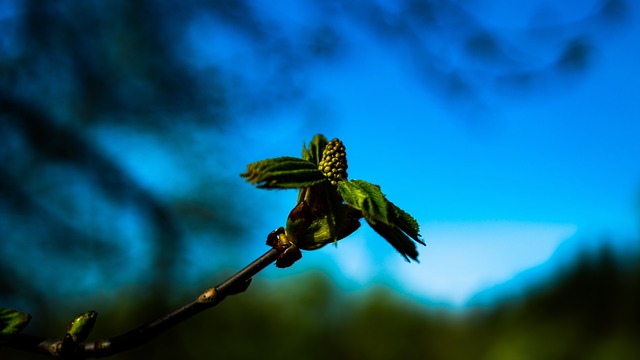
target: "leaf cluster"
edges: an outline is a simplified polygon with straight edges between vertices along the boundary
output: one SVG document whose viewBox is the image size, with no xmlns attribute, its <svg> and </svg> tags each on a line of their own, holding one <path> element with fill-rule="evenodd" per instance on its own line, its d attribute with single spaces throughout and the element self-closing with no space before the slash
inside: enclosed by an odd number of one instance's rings
<svg viewBox="0 0 640 360">
<path fill-rule="evenodd" d="M 259 188 L 272 189 L 299 188 L 298 204 L 290 214 L 284 234 L 287 240 L 301 249 L 310 250 L 316 249 L 344 238 L 358 229 L 360 219 L 364 218 L 371 227 L 391 244 L 407 261 L 412 260 L 417 261 L 418 253 L 414 241 L 424 245 L 420 238 L 418 222 L 410 215 L 389 201 L 378 186 L 362 180 L 346 180 L 346 157 L 341 165 L 340 173 L 345 175 L 336 177 L 323 169 L 323 156 L 328 144 L 341 143 L 337 138 L 329 142 L 323 135 L 319 134 L 314 137 L 309 146 L 303 145 L 302 158 L 296 158 L 287 156 L 267 159 L 249 164 L 245 173 L 240 175 Z"/>
</svg>

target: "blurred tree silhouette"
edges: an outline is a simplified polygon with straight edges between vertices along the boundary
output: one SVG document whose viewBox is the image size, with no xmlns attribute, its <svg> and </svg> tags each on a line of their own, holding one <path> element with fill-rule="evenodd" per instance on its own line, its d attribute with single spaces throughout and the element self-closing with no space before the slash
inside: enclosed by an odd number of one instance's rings
<svg viewBox="0 0 640 360">
<path fill-rule="evenodd" d="M 241 239 L 254 215 L 230 197 L 237 189 L 214 167 L 224 155 L 224 134 L 250 124 L 244 119 L 256 114 L 267 114 L 306 101 L 316 64 L 333 64 L 347 57 L 364 57 L 352 33 L 361 32 L 387 51 L 398 54 L 399 61 L 440 97 L 475 106 L 481 105 L 488 89 L 529 89 L 563 74 L 588 71 L 605 27 L 625 20 L 624 0 L 598 1 L 587 17 L 568 21 L 543 9 L 525 26 L 507 31 L 490 26 L 476 12 L 483 2 L 462 5 L 454 1 L 307 1 L 300 4 L 299 12 L 260 7 L 247 1 L 187 1 L 175 2 L 83 1 L 53 2 L 8 0 L 0 3 L 0 191 L 0 302 L 35 314 L 30 330 L 53 334 L 46 324 L 68 322 L 69 314 L 58 314 L 60 307 L 91 306 L 90 299 L 108 307 L 99 295 L 116 299 L 135 283 L 149 296 L 109 305 L 113 313 L 136 314 L 135 320 L 125 317 L 97 330 L 114 333 L 157 315 L 172 299 L 163 292 L 182 278 L 187 249 L 203 239 Z M 207 328 L 207 320 L 237 328 L 238 318 L 264 319 L 260 333 L 306 325 L 313 337 L 326 338 L 327 346 L 318 352 L 308 352 L 302 342 L 280 350 L 290 357 L 333 355 L 343 347 L 345 354 L 380 358 L 386 352 L 365 348 L 367 329 L 378 329 L 376 344 L 414 327 L 396 354 L 441 349 L 436 332 L 445 327 L 446 343 L 468 337 L 455 323 L 421 325 L 428 315 L 386 309 L 384 297 L 373 296 L 373 303 L 355 305 L 355 322 L 341 320 L 322 330 L 313 323 L 322 319 L 272 298 L 259 305 L 246 298 L 222 312 L 192 321 L 192 326 Z M 163 161 L 179 163 L 189 179 L 179 183 L 164 172 L 165 188 L 147 183 L 138 169 L 127 165 L 130 158 L 153 162 L 143 149 L 162 147 Z M 172 351 L 198 354 L 191 346 L 208 346 L 205 334 L 176 333 L 185 343 Z M 242 338 L 233 331 L 216 335 L 228 352 L 242 358 Z M 301 315 L 277 317 L 260 307 L 285 307 Z M 174 354 L 164 344 L 157 344 L 157 354 Z M 302 337 L 309 332 L 287 330 L 287 337 Z M 410 338 L 429 343 L 413 350 Z M 545 48 L 550 58 L 539 58 L 540 48 Z M 122 289 L 116 295 L 103 294 L 114 288 Z M 266 336 L 260 348 L 271 345 Z M 323 292 L 333 291 L 326 283 Z"/>
<path fill-rule="evenodd" d="M 640 314 L 636 305 L 640 299 L 640 262 L 623 262 L 608 249 L 598 252 L 585 254 L 564 269 L 554 281 L 542 283 L 527 296 L 517 301 L 505 301 L 492 308 L 479 309 L 461 314 L 430 308 L 398 295 L 391 289 L 381 286 L 349 294 L 339 291 L 328 276 L 319 272 L 312 272 L 276 282 L 256 282 L 245 295 L 236 297 L 215 311 L 205 312 L 163 335 L 149 345 L 116 355 L 113 359 L 164 358 L 200 358 L 205 354 L 212 354 L 229 359 L 244 359 L 258 356 L 265 359 L 299 358 L 308 359 L 350 359 L 354 358 L 387 359 L 391 356 L 442 359 L 541 359 L 635 359 L 640 348 L 635 335 L 639 332 Z M 110 304 L 116 317 L 104 322 L 96 331 L 98 336 L 108 336 L 127 325 L 135 325 L 120 312 L 138 312 L 152 316 L 154 298 L 124 298 L 117 304 Z M 38 359 L 42 357 L 7 348 L 2 350 L 10 357 L 14 355 L 26 359 Z M 58 322 L 67 320 L 59 317 Z"/>
</svg>

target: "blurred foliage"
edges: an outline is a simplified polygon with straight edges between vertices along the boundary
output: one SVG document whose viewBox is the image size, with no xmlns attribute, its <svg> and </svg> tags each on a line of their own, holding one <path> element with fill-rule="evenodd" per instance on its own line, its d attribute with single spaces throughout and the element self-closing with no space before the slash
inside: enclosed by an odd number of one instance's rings
<svg viewBox="0 0 640 360">
<path fill-rule="evenodd" d="M 176 20 L 175 14 L 157 14 L 163 8 L 142 3 L 85 1 L 59 3 L 25 2 L 2 2 L 0 65 L 0 152 L 0 233 L 3 237 L 0 300 L 27 308 L 35 315 L 42 316 L 70 294 L 76 295 L 96 286 L 110 288 L 137 280 L 143 282 L 148 291 L 155 292 L 181 276 L 175 272 L 184 262 L 185 250 L 198 236 L 219 234 L 223 240 L 243 232 L 244 218 L 233 214 L 241 210 L 213 185 L 224 186 L 224 180 L 213 168 L 197 167 L 193 163 L 212 164 L 197 146 L 190 147 L 198 130 L 213 136 L 209 129 L 224 121 L 218 113 L 225 108 L 218 99 L 221 92 L 216 83 L 206 82 L 184 64 L 178 49 L 165 45 L 177 41 L 169 23 Z M 129 144 L 159 143 L 184 166 L 190 166 L 191 182 L 168 190 L 151 188 L 141 180 L 142 166 L 130 167 L 123 161 L 140 149 Z M 204 212 L 185 211 L 175 204 L 204 208 Z"/>
<path fill-rule="evenodd" d="M 151 342 L 129 352 L 116 355 L 112 359 L 135 359 L 143 357 L 157 359 L 218 357 L 228 359 L 260 358 L 265 359 L 378 359 L 403 358 L 461 359 L 634 359 L 640 350 L 636 337 L 640 328 L 640 262 L 622 262 L 606 249 L 598 253 L 585 254 L 563 270 L 551 282 L 541 283 L 526 296 L 516 301 L 504 301 L 493 308 L 476 308 L 463 313 L 430 307 L 408 299 L 383 286 L 379 286 L 360 292 L 346 293 L 337 289 L 325 274 L 313 272 L 270 283 L 258 278 L 247 292 L 230 298 L 218 307 L 189 320 Z M 158 309 L 156 300 L 150 297 L 133 299 L 125 296 L 118 304 L 105 304 L 92 337 L 108 337 L 149 319 Z M 5 348 L 3 358 L 37 359 L 42 358 Z M 134 319 L 122 314 L 139 313 Z M 44 333 L 55 334 L 51 328 L 43 329 Z M 63 324 L 67 319 L 57 318 L 57 323 Z"/>
</svg>

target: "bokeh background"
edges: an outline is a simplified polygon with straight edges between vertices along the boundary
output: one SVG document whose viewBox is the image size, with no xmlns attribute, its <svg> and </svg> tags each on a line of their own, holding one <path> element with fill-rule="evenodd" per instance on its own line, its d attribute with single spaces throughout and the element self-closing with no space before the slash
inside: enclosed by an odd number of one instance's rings
<svg viewBox="0 0 640 360">
<path fill-rule="evenodd" d="M 285 221 L 297 192 L 255 190 L 238 176 L 248 163 L 277 155 L 299 156 L 302 145 L 318 133 L 342 139 L 347 147 L 350 176 L 379 184 L 389 199 L 419 219 L 427 246 L 420 248 L 420 263 L 408 263 L 366 225 L 345 241 L 305 255 L 290 269 L 267 268 L 257 276 L 247 292 L 234 297 L 135 350 L 117 355 L 114 359 L 278 358 L 589 359 L 630 359 L 640 353 L 640 270 L 638 238 L 640 206 L 640 7 L 626 0 L 550 1 L 476 0 L 320 1 L 70 1 L 0 0 L 0 304 L 34 316 L 25 333 L 61 338 L 69 321 L 80 312 L 95 310 L 100 314 L 92 338 L 106 338 L 125 332 L 187 302 L 264 253 L 266 235 Z M 42 358 L 4 347 L 1 359 Z"/>
</svg>

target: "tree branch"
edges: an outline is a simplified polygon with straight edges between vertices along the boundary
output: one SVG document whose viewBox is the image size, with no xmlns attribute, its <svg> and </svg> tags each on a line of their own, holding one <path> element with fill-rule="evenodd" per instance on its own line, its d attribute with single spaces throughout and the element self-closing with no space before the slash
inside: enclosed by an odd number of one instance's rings
<svg viewBox="0 0 640 360">
<path fill-rule="evenodd" d="M 253 276 L 275 261 L 279 255 L 279 251 L 272 248 L 247 266 L 217 286 L 205 291 L 194 301 L 161 318 L 141 326 L 126 333 L 108 339 L 81 343 L 70 352 L 62 347 L 62 340 L 56 340 L 20 333 L 13 336 L 4 345 L 27 351 L 40 353 L 57 357 L 68 357 L 76 359 L 81 359 L 93 357 L 105 357 L 137 347 L 149 341 L 169 329 L 206 309 L 213 307 L 222 301 L 228 296 L 242 292 L 246 290 Z"/>
</svg>

